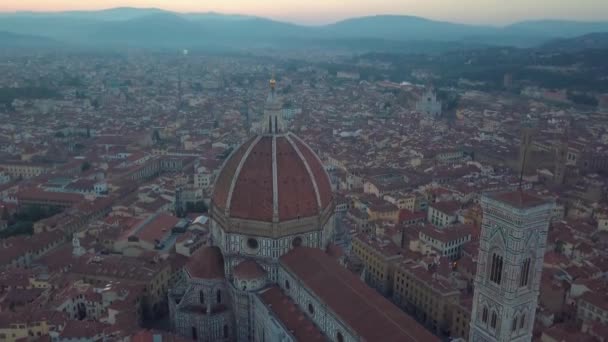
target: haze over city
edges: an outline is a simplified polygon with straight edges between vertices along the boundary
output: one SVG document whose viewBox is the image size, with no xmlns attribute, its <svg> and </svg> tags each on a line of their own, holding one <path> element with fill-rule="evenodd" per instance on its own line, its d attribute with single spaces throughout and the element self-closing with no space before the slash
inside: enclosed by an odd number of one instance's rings
<svg viewBox="0 0 608 342">
<path fill-rule="evenodd" d="M 581 0 L 577 1 L 545 0 L 534 1 L 520 0 L 505 1 L 495 0 L 430 0 L 426 1 L 406 0 L 397 1 L 391 0 L 350 0 L 346 1 L 330 0 L 295 1 L 287 0 L 240 0 L 218 1 L 178 0 L 171 1 L 161 0 L 150 1 L 146 0 L 95 0 L 85 1 L 63 0 L 26 0 L 22 1 L 7 1 L 0 4 L 0 11 L 54 11 L 95 10 L 119 7 L 157 8 L 180 12 L 206 12 L 210 11 L 229 14 L 253 15 L 304 24 L 326 24 L 348 18 L 372 15 L 386 14 L 419 16 L 432 19 L 472 24 L 504 25 L 519 21 L 535 19 L 564 19 L 588 21 L 608 19 L 608 2 L 601 0 Z"/>
<path fill-rule="evenodd" d="M 608 342 L 608 1 L 359 0 L 257 1 L 20 0 L 0 3 L 0 342 L 377 342 Z"/>
</svg>

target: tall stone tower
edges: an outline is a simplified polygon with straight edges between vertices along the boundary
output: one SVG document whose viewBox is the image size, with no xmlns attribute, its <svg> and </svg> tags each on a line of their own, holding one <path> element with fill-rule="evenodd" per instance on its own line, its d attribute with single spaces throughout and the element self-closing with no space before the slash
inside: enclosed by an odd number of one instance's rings
<svg viewBox="0 0 608 342">
<path fill-rule="evenodd" d="M 526 166 L 533 164 L 532 157 L 532 147 L 533 139 L 535 128 L 533 122 L 527 119 L 522 125 L 520 137 L 520 145 L 518 163 L 518 168 L 517 172 L 521 172 L 521 176 L 525 175 L 527 171 Z"/>
<path fill-rule="evenodd" d="M 538 298 L 542 267 L 550 216 L 555 202 L 518 190 L 513 192 L 483 195 L 481 202 L 483 213 L 483 218 L 474 294 L 473 309 L 470 328 L 470 340 L 474 342 L 512 341 L 523 342 L 531 341 L 536 306 Z"/>
<path fill-rule="evenodd" d="M 555 149 L 554 170 L 554 184 L 560 185 L 564 184 L 566 176 L 568 160 L 569 144 L 569 140 L 570 130 L 568 125 L 565 129 L 564 133 Z"/>
</svg>

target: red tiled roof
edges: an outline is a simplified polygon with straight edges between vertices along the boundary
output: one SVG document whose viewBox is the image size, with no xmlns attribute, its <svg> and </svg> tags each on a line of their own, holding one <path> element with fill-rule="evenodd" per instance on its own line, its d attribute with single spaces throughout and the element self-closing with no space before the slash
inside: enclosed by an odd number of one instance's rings
<svg viewBox="0 0 608 342">
<path fill-rule="evenodd" d="M 225 208 L 232 181 L 235 175 L 240 162 L 249 147 L 256 138 L 251 138 L 234 151 L 226 161 L 222 168 L 220 173 L 216 179 L 213 196 L 213 201 L 215 205 L 225 210 Z"/>
<path fill-rule="evenodd" d="M 547 203 L 547 200 L 537 196 L 525 191 L 519 190 L 518 191 L 498 193 L 489 195 L 492 198 L 518 208 L 521 209 L 529 208 L 541 205 Z"/>
<path fill-rule="evenodd" d="M 225 277 L 224 270 L 224 263 L 223 256 L 219 248 L 215 246 L 211 247 L 202 247 L 195 251 L 186 265 L 186 268 L 191 277 L 206 279 L 222 279 Z"/>
<path fill-rule="evenodd" d="M 279 287 L 274 286 L 260 293 L 260 297 L 266 305 L 287 328 L 292 333 L 296 340 L 301 342 L 322 341 L 328 341 L 318 328 L 314 324 Z"/>
<path fill-rule="evenodd" d="M 299 247 L 292 250 L 280 258 L 280 263 L 302 281 L 319 299 L 357 334 L 362 339 L 367 341 L 402 342 L 412 341 L 416 342 L 439 341 L 436 337 L 426 330 L 418 323 L 385 298 L 362 282 L 358 277 L 341 266 L 333 259 L 322 251 L 317 249 Z"/>
<path fill-rule="evenodd" d="M 238 175 L 236 181 L 232 194 L 230 205 L 230 215 L 237 218 L 254 220 L 259 221 L 272 221 L 273 215 L 273 178 L 272 137 L 263 137 L 254 146 L 246 157 Z"/>
<path fill-rule="evenodd" d="M 102 334 L 104 329 L 108 327 L 108 325 L 101 323 L 93 321 L 88 321 L 70 320 L 66 325 L 60 335 L 61 338 L 68 339 L 72 338 L 76 339 L 95 336 L 99 334 Z"/>
<path fill-rule="evenodd" d="M 263 277 L 266 275 L 266 271 L 260 267 L 258 263 L 249 259 L 244 261 L 239 264 L 233 269 L 233 273 L 236 278 L 243 279 L 255 279 Z"/>
<path fill-rule="evenodd" d="M 146 218 L 135 226 L 129 234 L 129 235 L 136 236 L 141 240 L 147 241 L 153 243 L 157 241 L 161 241 L 164 236 L 179 222 L 179 218 L 170 215 L 166 213 L 160 213 L 151 218 Z"/>
<path fill-rule="evenodd" d="M 430 206 L 439 211 L 446 214 L 452 215 L 458 211 L 461 207 L 460 203 L 453 201 L 441 201 L 443 202 L 438 202 L 430 204 Z"/>
<path fill-rule="evenodd" d="M 320 196 L 321 204 L 323 208 L 327 206 L 331 201 L 332 195 L 331 184 L 328 176 L 321 163 L 316 155 L 299 137 L 292 135 L 296 139 L 292 139 L 296 144 L 303 155 L 307 162 L 310 167 L 317 184 L 319 191 Z"/>
<path fill-rule="evenodd" d="M 19 192 L 17 195 L 18 200 L 23 201 L 39 201 L 62 202 L 66 202 L 77 203 L 84 200 L 84 196 L 79 194 L 71 193 L 53 192 L 45 191 L 40 189 L 34 188 L 28 188 L 30 189 L 25 189 Z"/>
<path fill-rule="evenodd" d="M 307 171 L 306 166 L 295 150 L 286 138 L 282 137 L 277 137 L 276 143 L 277 157 L 277 168 L 278 172 L 277 176 L 278 188 L 279 219 L 284 220 L 299 217 L 308 217 L 316 215 L 318 211 L 318 205 L 313 181 Z M 297 197 L 298 201 L 290 200 Z"/>
<path fill-rule="evenodd" d="M 229 157 L 216 181 L 212 198 L 213 205 L 221 211 L 229 211 L 228 215 L 235 218 L 269 222 L 273 220 L 274 207 L 277 207 L 279 220 L 284 221 L 318 215 L 332 203 L 332 192 L 329 178 L 320 161 L 308 146 L 293 134 L 289 133 L 285 135 L 271 136 L 259 136 L 244 143 Z M 276 161 L 276 172 L 273 168 L 273 160 Z"/>
</svg>

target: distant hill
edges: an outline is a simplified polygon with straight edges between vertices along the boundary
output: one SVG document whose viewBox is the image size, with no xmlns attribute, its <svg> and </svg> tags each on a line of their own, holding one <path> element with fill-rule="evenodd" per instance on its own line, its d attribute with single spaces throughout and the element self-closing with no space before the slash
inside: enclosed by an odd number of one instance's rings
<svg viewBox="0 0 608 342">
<path fill-rule="evenodd" d="M 351 51 L 377 51 L 406 50 L 411 52 L 438 51 L 488 45 L 528 47 L 545 43 L 560 38 L 569 38 L 593 32 L 608 32 L 608 23 L 588 23 L 561 21 L 535 21 L 518 23 L 504 28 L 458 24 L 410 16 L 386 15 L 354 18 L 323 26 L 307 26 L 244 15 L 226 15 L 215 13 L 176 13 L 153 8 L 135 8 L 123 7 L 97 11 L 76 11 L 52 13 L 34 13 L 30 12 L 0 13 L 0 30 L 24 35 L 43 36 L 59 41 L 83 45 L 108 46 L 125 45 L 129 46 L 171 48 L 191 48 L 217 46 L 239 49 L 258 48 L 329 48 L 334 47 Z"/>
<path fill-rule="evenodd" d="M 540 20 L 536 21 L 526 21 L 513 24 L 506 27 L 504 29 L 509 32 L 557 38 L 570 38 L 596 32 L 608 32 L 608 21 L 600 22 L 586 22 L 562 20 Z"/>
<path fill-rule="evenodd" d="M 608 49 L 608 32 L 603 32 L 599 33 L 592 33 L 573 38 L 554 40 L 542 45 L 541 48 L 546 50 L 567 51 L 577 51 L 591 49 Z"/>
<path fill-rule="evenodd" d="M 9 32 L 0 31 L 0 47 L 6 48 L 11 47 L 46 47 L 57 44 L 57 42 L 49 38 L 37 36 L 29 35 L 17 34 Z"/>
<path fill-rule="evenodd" d="M 411 16 L 383 15 L 385 16 L 373 16 L 350 19 L 335 23 L 321 28 L 322 31 L 337 37 L 346 37 L 351 38 L 355 37 L 374 38 L 392 39 L 399 40 L 420 40 L 424 39 L 441 40 L 460 40 L 472 35 L 487 34 L 487 35 L 500 33 L 500 29 L 487 26 L 476 26 L 437 21 Z"/>
</svg>

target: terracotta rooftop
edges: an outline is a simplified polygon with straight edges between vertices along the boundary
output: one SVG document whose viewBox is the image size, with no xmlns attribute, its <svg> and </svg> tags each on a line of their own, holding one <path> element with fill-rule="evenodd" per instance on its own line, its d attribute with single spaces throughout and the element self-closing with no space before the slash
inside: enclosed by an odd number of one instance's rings
<svg viewBox="0 0 608 342">
<path fill-rule="evenodd" d="M 327 339 L 315 325 L 281 289 L 275 285 L 275 286 L 263 291 L 259 296 L 264 303 L 285 326 L 298 341 L 302 342 L 323 341 L 327 341 Z"/>
<path fill-rule="evenodd" d="M 360 278 L 341 266 L 332 258 L 319 249 L 299 247 L 280 257 L 280 263 L 298 278 L 332 311 L 342 320 L 363 340 L 368 341 L 422 342 L 439 341 L 439 339 L 426 330 L 418 323 L 385 298 L 362 282 Z"/>
<path fill-rule="evenodd" d="M 517 190 L 517 191 L 497 193 L 487 195 L 491 198 L 509 205 L 515 207 L 519 209 L 524 209 L 539 206 L 548 202 L 547 200 L 532 194 L 526 191 Z"/>
<path fill-rule="evenodd" d="M 295 135 L 289 133 L 284 135 L 270 136 L 258 136 L 247 141 L 237 149 L 233 153 L 225 163 L 216 181 L 212 198 L 213 205 L 221 211 L 226 211 L 230 217 L 259 221 L 272 221 L 276 209 L 279 220 L 284 221 L 318 215 L 332 202 L 331 184 L 322 164 L 314 152 Z M 276 171 L 272 166 L 276 160 Z"/>
<path fill-rule="evenodd" d="M 191 277 L 206 279 L 222 279 L 225 277 L 223 256 L 219 248 L 215 246 L 210 246 L 206 247 L 202 247 L 195 251 L 186 265 L 186 268 Z"/>
<path fill-rule="evenodd" d="M 256 262 L 250 259 L 249 259 L 240 263 L 233 269 L 233 273 L 236 278 L 243 279 L 254 279 L 258 278 L 265 277 L 266 271 Z"/>
</svg>

